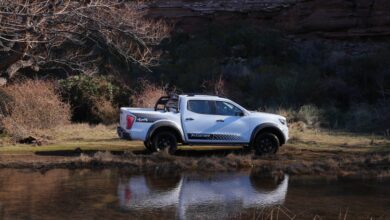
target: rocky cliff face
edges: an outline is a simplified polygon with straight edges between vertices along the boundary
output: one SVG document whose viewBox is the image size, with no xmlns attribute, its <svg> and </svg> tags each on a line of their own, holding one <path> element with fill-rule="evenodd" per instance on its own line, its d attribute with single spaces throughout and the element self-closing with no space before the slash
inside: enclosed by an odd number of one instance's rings
<svg viewBox="0 0 390 220">
<path fill-rule="evenodd" d="M 196 30 L 196 27 L 215 21 L 229 21 L 239 19 L 244 19 L 252 21 L 261 26 L 262 25 L 274 27 L 296 34 L 302 34 L 313 33 L 322 37 L 337 38 L 360 37 L 385 37 L 390 35 L 390 0 L 196 0 L 156 0 L 149 3 L 145 8 L 149 16 L 169 19 L 175 21 L 178 27 L 188 31 Z"/>
</svg>

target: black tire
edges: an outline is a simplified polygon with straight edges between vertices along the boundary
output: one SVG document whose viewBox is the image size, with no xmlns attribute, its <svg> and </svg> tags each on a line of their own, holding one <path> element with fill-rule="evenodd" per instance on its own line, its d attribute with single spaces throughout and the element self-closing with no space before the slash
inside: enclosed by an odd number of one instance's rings
<svg viewBox="0 0 390 220">
<path fill-rule="evenodd" d="M 117 129 L 117 134 L 120 139 L 124 139 L 123 131 L 119 129 Z"/>
<path fill-rule="evenodd" d="M 274 154 L 277 152 L 280 145 L 279 139 L 278 138 L 275 134 L 269 133 L 260 133 L 262 134 L 258 134 L 255 139 L 252 148 L 254 149 L 254 153 L 257 155 L 261 155 Z"/>
<path fill-rule="evenodd" d="M 177 139 L 174 133 L 173 133 L 169 131 L 162 131 L 155 134 L 152 141 L 153 145 L 153 148 L 157 150 L 155 151 L 159 151 L 166 150 L 169 154 L 173 154 L 176 152 L 177 146 Z"/>
<path fill-rule="evenodd" d="M 248 154 L 252 153 L 252 146 L 248 145 L 244 145 L 242 149 L 242 151 L 244 154 Z"/>
<path fill-rule="evenodd" d="M 154 152 L 157 150 L 153 147 L 151 142 L 149 141 L 144 141 L 144 145 L 147 151 Z"/>
</svg>

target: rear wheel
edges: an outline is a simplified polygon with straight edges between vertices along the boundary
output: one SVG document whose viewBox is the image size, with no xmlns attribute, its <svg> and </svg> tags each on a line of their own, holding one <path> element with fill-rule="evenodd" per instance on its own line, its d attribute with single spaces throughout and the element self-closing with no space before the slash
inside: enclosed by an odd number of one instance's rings
<svg viewBox="0 0 390 220">
<path fill-rule="evenodd" d="M 146 149 L 147 150 L 151 152 L 154 152 L 155 150 L 155 148 L 151 145 L 153 144 L 149 141 L 144 141 L 144 145 Z"/>
<path fill-rule="evenodd" d="M 246 154 L 253 152 L 252 151 L 252 146 L 250 145 L 244 145 L 242 149 L 242 152 Z"/>
<path fill-rule="evenodd" d="M 124 139 L 124 135 L 122 129 L 118 127 L 117 130 L 117 134 L 120 139 Z"/>
<path fill-rule="evenodd" d="M 177 146 L 177 140 L 175 134 L 171 133 L 173 132 L 165 131 L 161 131 L 154 136 L 152 141 L 154 148 L 158 151 L 166 150 L 169 154 L 173 154 L 176 152 Z"/>
<path fill-rule="evenodd" d="M 270 154 L 274 154 L 276 153 L 278 149 L 280 144 L 279 140 L 275 134 L 269 133 L 262 133 L 257 135 L 254 142 L 252 147 L 253 147 L 254 150 L 256 155 L 263 155 Z"/>
</svg>

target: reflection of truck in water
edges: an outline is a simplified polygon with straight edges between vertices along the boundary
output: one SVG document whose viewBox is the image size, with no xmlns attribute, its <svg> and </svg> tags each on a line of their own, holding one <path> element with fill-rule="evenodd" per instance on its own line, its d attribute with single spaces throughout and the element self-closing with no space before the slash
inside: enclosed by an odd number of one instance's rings
<svg viewBox="0 0 390 220">
<path fill-rule="evenodd" d="M 128 181 L 119 183 L 118 192 L 121 208 L 130 211 L 174 207 L 178 218 L 182 219 L 191 218 L 200 218 L 204 217 L 209 218 L 221 218 L 230 216 L 239 213 L 241 209 L 250 208 L 263 208 L 283 204 L 287 193 L 288 181 L 288 176 L 284 176 L 283 180 L 277 181 L 271 178 L 261 178 L 243 173 L 236 173 L 232 174 L 218 174 L 210 177 L 202 175 L 185 175 L 167 179 L 155 178 L 148 176 L 133 176 Z M 170 181 L 168 184 L 165 180 Z"/>
</svg>

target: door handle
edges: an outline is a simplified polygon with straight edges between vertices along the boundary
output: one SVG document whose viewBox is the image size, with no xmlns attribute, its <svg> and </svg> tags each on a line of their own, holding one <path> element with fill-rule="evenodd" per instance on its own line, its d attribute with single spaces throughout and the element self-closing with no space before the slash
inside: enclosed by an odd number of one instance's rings
<svg viewBox="0 0 390 220">
<path fill-rule="evenodd" d="M 192 118 L 187 118 L 184 120 L 189 121 L 195 120 Z"/>
<path fill-rule="evenodd" d="M 215 121 L 217 122 L 224 122 L 224 120 L 220 119 L 218 120 Z"/>
</svg>

